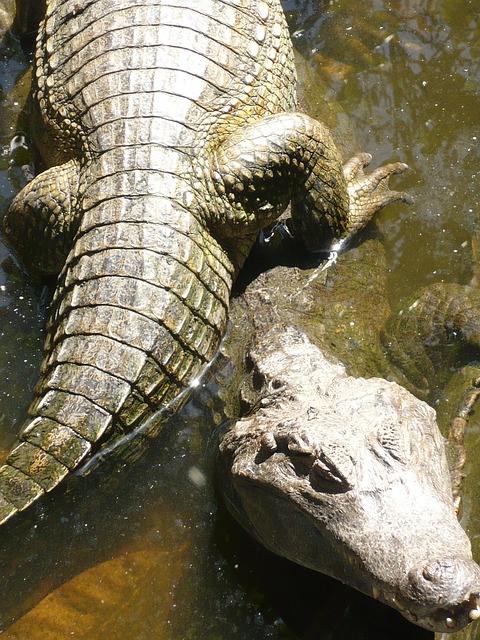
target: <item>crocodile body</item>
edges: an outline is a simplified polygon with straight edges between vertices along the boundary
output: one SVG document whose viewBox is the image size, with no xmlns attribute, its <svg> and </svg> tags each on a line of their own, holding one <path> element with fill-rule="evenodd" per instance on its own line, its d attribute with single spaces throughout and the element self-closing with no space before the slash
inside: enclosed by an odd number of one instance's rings
<svg viewBox="0 0 480 640">
<path fill-rule="evenodd" d="M 45 354 L 41 374 L 20 440 L 0 469 L 0 523 L 27 507 L 85 461 L 98 448 L 145 422 L 191 383 L 214 354 L 225 328 L 231 285 L 261 228 L 273 221 L 292 199 L 294 229 L 310 248 L 347 238 L 385 203 L 407 196 L 387 190 L 388 177 L 405 169 L 400 163 L 381 168 L 365 177 L 362 169 L 370 159 L 365 153 L 343 166 L 326 127 L 295 110 L 295 74 L 292 49 L 279 1 L 229 0 L 176 1 L 48 0 L 37 38 L 32 96 L 35 139 L 46 167 L 14 200 L 3 223 L 6 237 L 28 269 L 41 276 L 58 276 L 48 321 Z"/>
</svg>

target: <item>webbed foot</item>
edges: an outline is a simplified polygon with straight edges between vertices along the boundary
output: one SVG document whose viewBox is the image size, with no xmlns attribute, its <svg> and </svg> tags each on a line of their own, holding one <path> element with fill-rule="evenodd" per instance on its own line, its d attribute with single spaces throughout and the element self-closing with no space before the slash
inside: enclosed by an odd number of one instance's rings
<svg viewBox="0 0 480 640">
<path fill-rule="evenodd" d="M 350 227 L 348 237 L 353 235 L 368 222 L 375 213 L 388 204 L 397 201 L 402 201 L 408 204 L 413 204 L 413 199 L 408 193 L 390 190 L 388 184 L 388 180 L 390 176 L 402 173 L 408 168 L 406 164 L 399 162 L 386 165 L 378 168 L 368 174 L 364 174 L 364 169 L 371 162 L 372 156 L 367 153 L 359 153 L 352 157 L 343 167 L 343 172 L 346 180 L 349 199 L 349 211 Z"/>
</svg>

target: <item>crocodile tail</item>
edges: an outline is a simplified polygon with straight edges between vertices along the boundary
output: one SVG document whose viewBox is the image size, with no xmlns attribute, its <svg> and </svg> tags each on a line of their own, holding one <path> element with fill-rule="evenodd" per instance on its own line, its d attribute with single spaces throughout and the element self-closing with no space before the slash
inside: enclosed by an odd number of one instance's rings
<svg viewBox="0 0 480 640">
<path fill-rule="evenodd" d="M 0 523 L 4 522 L 17 512 L 23 510 L 53 488 L 90 453 L 92 445 L 89 441 L 81 437 L 72 429 L 46 417 L 38 416 L 28 424 L 22 435 L 22 439 L 9 455 L 4 465 L 0 466 Z"/>
<path fill-rule="evenodd" d="M 201 371 L 214 354 L 225 327 L 233 266 L 229 271 L 219 249 L 214 256 L 214 242 L 193 218 L 182 226 L 171 224 L 175 213 L 170 205 L 168 221 L 162 221 L 157 201 L 155 221 L 147 221 L 146 202 L 135 204 L 140 219 L 128 222 L 127 202 L 121 209 L 118 200 L 105 203 L 97 209 L 93 225 L 86 216 L 63 271 L 52 302 L 42 374 L 36 389 L 36 397 L 29 410 L 30 417 L 22 432 L 18 443 L 0 468 L 0 523 L 27 507 L 56 486 L 72 471 L 84 464 L 90 456 L 104 446 L 135 430 L 177 397 Z"/>
</svg>

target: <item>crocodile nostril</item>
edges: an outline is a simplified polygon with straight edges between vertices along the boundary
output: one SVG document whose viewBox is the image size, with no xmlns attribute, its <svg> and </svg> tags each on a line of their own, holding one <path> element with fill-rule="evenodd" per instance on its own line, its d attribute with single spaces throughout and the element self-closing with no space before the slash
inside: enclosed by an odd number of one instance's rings
<svg viewBox="0 0 480 640">
<path fill-rule="evenodd" d="M 422 574 L 425 579 L 426 580 L 431 582 L 434 577 L 429 567 L 425 567 L 423 570 Z"/>
<path fill-rule="evenodd" d="M 448 562 L 442 562 L 436 561 L 429 564 L 424 567 L 422 573 L 423 578 L 427 581 L 430 582 L 440 583 L 451 575 L 453 568 L 452 563 Z"/>
<path fill-rule="evenodd" d="M 480 584 L 480 570 L 473 560 L 452 557 L 439 560 L 428 560 L 417 564 L 410 569 L 403 591 L 403 595 L 427 607 L 443 608 L 447 611 L 457 609 L 460 605 L 469 615 L 470 611 L 473 618 L 480 617 L 480 609 L 477 598 Z"/>
</svg>

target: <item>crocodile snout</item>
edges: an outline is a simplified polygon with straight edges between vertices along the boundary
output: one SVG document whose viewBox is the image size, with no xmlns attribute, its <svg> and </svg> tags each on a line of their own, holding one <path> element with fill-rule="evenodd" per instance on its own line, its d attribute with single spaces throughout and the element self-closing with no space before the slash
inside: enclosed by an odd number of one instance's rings
<svg viewBox="0 0 480 640">
<path fill-rule="evenodd" d="M 407 583 L 403 589 L 401 599 L 416 604 L 405 606 L 408 612 L 407 617 L 411 617 L 416 623 L 436 631 L 451 632 L 457 631 L 473 620 L 480 618 L 480 567 L 472 560 L 461 558 L 448 558 L 418 564 L 409 571 Z"/>
</svg>

